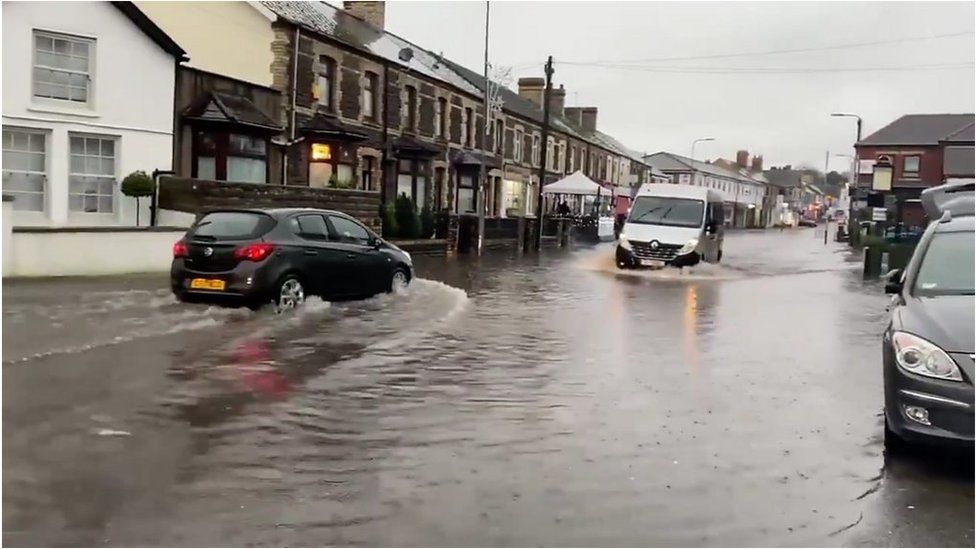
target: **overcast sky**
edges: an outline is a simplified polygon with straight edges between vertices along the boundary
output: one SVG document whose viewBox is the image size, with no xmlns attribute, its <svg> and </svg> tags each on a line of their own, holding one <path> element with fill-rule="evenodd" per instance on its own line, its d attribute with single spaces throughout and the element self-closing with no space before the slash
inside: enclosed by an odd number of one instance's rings
<svg viewBox="0 0 976 549">
<path fill-rule="evenodd" d="M 717 141 L 696 146 L 697 158 L 733 157 L 740 148 L 765 155 L 765 166 L 808 163 L 823 168 L 825 152 L 852 153 L 855 120 L 830 118 L 831 111 L 858 112 L 864 119 L 864 136 L 906 113 L 974 112 L 974 3 L 898 2 L 733 3 L 699 2 L 491 2 L 490 61 L 515 68 L 514 76 L 543 76 L 542 65 L 548 54 L 555 58 L 554 84 L 567 87 L 567 105 L 598 106 L 598 127 L 638 151 L 654 152 L 662 150 L 688 155 L 694 138 L 713 136 Z M 387 2 L 386 29 L 480 72 L 483 58 L 485 2 L 397 2 Z M 966 64 L 965 68 L 918 70 L 825 72 L 821 70 L 901 67 Z M 719 55 L 817 48 L 821 50 L 726 58 Z M 596 62 L 633 65 L 638 60 L 638 69 L 572 65 L 565 62 Z M 823 48 L 882 41 L 886 44 L 838 49 Z M 964 35 L 890 43 L 897 40 L 960 33 Z M 831 169 L 844 170 L 846 160 L 832 157 Z M 706 74 L 685 72 L 691 67 L 713 72 Z M 699 56 L 705 59 L 659 60 L 667 58 Z M 791 69 L 795 73 L 767 72 L 771 69 Z M 768 71 L 745 73 L 739 69 L 758 69 Z"/>
</svg>

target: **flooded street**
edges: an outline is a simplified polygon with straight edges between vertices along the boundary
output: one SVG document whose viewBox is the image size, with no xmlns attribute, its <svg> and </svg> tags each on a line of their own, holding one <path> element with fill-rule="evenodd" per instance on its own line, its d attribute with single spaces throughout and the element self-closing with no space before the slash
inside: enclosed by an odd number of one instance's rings
<svg viewBox="0 0 976 549">
<path fill-rule="evenodd" d="M 5 282 L 3 320 L 3 543 L 8 545 L 435 546 L 810 545 L 973 546 L 973 454 L 919 452 L 886 460 L 883 451 L 881 340 L 888 300 L 879 281 L 861 281 L 859 260 L 808 230 L 733 233 L 727 237 L 723 264 L 678 271 L 618 272 L 612 265 L 612 245 L 543 251 L 542 257 L 495 251 L 482 258 L 417 258 L 418 277 L 405 294 L 331 305 L 314 299 L 290 316 L 178 304 L 169 294 L 165 276 Z"/>
</svg>

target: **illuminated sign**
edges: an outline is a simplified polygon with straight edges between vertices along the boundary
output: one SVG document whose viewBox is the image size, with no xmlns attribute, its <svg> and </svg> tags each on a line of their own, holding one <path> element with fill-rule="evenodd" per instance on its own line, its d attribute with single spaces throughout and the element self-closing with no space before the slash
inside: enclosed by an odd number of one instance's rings
<svg viewBox="0 0 976 549">
<path fill-rule="evenodd" d="M 332 152 L 330 144 L 318 143 L 313 143 L 311 146 L 311 158 L 313 161 L 332 160 Z"/>
</svg>

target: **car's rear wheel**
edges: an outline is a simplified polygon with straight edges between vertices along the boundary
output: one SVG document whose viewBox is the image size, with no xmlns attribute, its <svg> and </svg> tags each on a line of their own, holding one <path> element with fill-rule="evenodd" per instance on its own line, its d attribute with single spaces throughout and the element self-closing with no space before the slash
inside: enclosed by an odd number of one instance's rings
<svg viewBox="0 0 976 549">
<path fill-rule="evenodd" d="M 276 312 L 280 313 L 292 310 L 301 305 L 305 300 L 305 290 L 300 279 L 296 275 L 290 274 L 283 277 L 277 286 L 275 301 Z"/>
<path fill-rule="evenodd" d="M 406 269 L 398 266 L 392 273 L 388 291 L 390 293 L 399 293 L 406 289 L 410 282 L 410 276 Z"/>
</svg>

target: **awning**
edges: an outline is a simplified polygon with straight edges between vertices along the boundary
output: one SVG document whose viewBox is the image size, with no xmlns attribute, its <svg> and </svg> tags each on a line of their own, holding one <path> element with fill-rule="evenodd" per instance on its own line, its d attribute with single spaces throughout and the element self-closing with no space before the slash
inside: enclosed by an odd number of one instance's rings
<svg viewBox="0 0 976 549">
<path fill-rule="evenodd" d="M 398 157 L 431 157 L 444 153 L 443 148 L 406 136 L 391 137 L 391 148 L 393 153 Z"/>
<path fill-rule="evenodd" d="M 344 123 L 335 117 L 317 114 L 309 119 L 299 122 L 299 129 L 301 133 L 319 138 L 341 141 L 358 142 L 367 141 L 371 135 L 367 132 Z"/>
<path fill-rule="evenodd" d="M 247 98 L 213 91 L 206 91 L 199 96 L 181 113 L 185 120 L 223 124 L 274 133 L 282 131 L 282 127 L 275 122 L 272 118 L 263 112 Z"/>
<path fill-rule="evenodd" d="M 543 186 L 543 193 L 552 194 L 563 194 L 597 196 L 595 195 L 611 196 L 612 192 L 590 179 L 579 171 L 577 171 L 570 175 L 553 183 Z"/>
<path fill-rule="evenodd" d="M 452 156 L 451 161 L 453 164 L 465 166 L 480 166 L 483 158 L 488 169 L 501 167 L 500 159 L 496 156 L 484 153 L 480 151 L 458 151 Z"/>
</svg>

